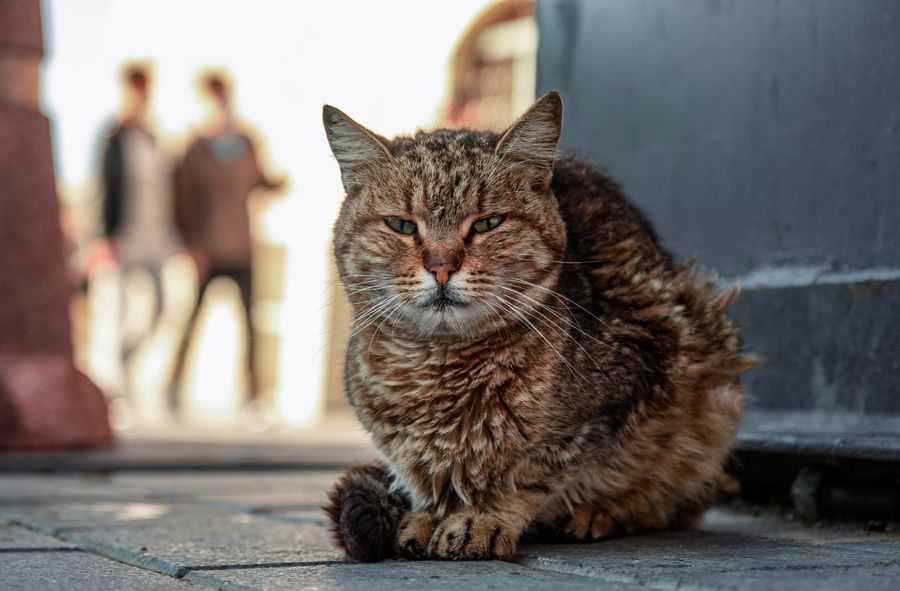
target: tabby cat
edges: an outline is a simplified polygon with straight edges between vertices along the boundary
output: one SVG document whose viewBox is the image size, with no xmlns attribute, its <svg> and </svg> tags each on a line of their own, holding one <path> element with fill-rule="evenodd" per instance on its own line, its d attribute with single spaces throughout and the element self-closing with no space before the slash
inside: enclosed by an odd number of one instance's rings
<svg viewBox="0 0 900 591">
<path fill-rule="evenodd" d="M 753 360 L 742 355 L 739 334 L 724 312 L 737 290 L 717 291 L 714 280 L 699 277 L 688 264 L 677 263 L 660 247 L 649 224 L 611 179 L 583 159 L 556 152 L 562 123 L 562 100 L 555 91 L 541 98 L 503 134 L 463 130 L 440 130 L 386 140 L 331 106 L 324 106 L 324 126 L 346 190 L 333 241 L 340 276 L 354 311 L 344 374 L 349 401 L 385 459 L 382 463 L 351 468 L 338 482 L 327 507 L 337 542 L 354 560 L 375 561 L 387 558 L 513 559 L 519 540 L 595 541 L 618 535 L 694 525 L 713 500 L 742 410 L 744 395 L 739 375 Z"/>
</svg>

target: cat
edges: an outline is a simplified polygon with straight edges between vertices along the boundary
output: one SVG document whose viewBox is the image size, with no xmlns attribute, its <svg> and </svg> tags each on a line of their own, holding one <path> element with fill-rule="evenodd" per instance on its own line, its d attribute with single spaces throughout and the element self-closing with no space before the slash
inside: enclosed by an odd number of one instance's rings
<svg viewBox="0 0 900 591">
<path fill-rule="evenodd" d="M 755 363 L 743 353 L 738 331 L 724 313 L 738 289 L 717 290 L 716 281 L 695 274 L 689 263 L 677 263 L 661 247 L 649 223 L 609 177 L 582 158 L 557 152 L 564 108 L 558 92 L 548 92 L 502 134 L 465 130 L 439 130 L 386 140 L 331 106 L 323 107 L 324 127 L 347 193 L 334 229 L 333 244 L 339 275 L 354 310 L 344 373 L 348 399 L 385 461 L 349 469 L 336 484 L 327 506 L 336 542 L 352 559 L 513 559 L 521 539 L 581 542 L 640 532 L 693 526 L 713 500 L 745 400 L 740 373 Z"/>
</svg>

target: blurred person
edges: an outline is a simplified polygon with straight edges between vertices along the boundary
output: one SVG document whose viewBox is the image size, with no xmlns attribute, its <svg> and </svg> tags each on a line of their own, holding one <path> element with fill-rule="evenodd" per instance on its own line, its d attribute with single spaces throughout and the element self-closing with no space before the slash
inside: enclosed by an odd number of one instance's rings
<svg viewBox="0 0 900 591">
<path fill-rule="evenodd" d="M 176 203 L 179 226 L 187 249 L 196 266 L 199 283 L 198 293 L 179 349 L 170 390 L 169 406 L 172 411 L 179 411 L 183 376 L 188 349 L 207 288 L 213 279 L 220 277 L 232 280 L 239 288 L 247 336 L 245 352 L 248 382 L 244 409 L 254 414 L 261 414 L 258 372 L 254 349 L 254 329 L 251 311 L 253 290 L 252 243 L 248 205 L 249 198 L 255 189 L 277 189 L 283 186 L 283 179 L 271 179 L 261 171 L 253 142 L 237 123 L 232 106 L 232 90 L 225 75 L 210 71 L 201 78 L 201 87 L 212 108 L 210 116 L 202 131 L 189 145 L 176 171 Z"/>
<path fill-rule="evenodd" d="M 119 268 L 122 293 L 122 361 L 127 364 L 131 356 L 155 329 L 162 314 L 163 306 L 162 270 L 165 262 L 180 247 L 173 214 L 172 162 L 160 147 L 149 123 L 148 108 L 150 85 L 150 69 L 141 65 L 129 65 L 123 69 L 123 104 L 118 120 L 104 136 L 101 170 L 103 240 L 89 258 L 88 271 L 99 263 L 114 262 Z M 129 280 L 138 272 L 144 272 L 151 280 L 154 302 L 150 317 L 135 331 L 124 322 L 128 302 L 124 295 Z"/>
</svg>

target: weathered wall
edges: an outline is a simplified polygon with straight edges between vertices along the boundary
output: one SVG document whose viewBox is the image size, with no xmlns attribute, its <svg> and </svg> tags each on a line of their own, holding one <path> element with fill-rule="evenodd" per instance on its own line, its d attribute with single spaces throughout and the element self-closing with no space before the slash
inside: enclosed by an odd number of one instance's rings
<svg viewBox="0 0 900 591">
<path fill-rule="evenodd" d="M 562 91 L 567 111 L 562 146 L 587 153 L 608 168 L 655 223 L 667 247 L 679 255 L 694 258 L 728 278 L 742 279 L 745 289 L 734 314 L 744 328 L 748 348 L 764 357 L 765 365 L 747 376 L 755 408 L 802 412 L 788 426 L 798 429 L 868 429 L 900 415 L 900 4 L 895 1 L 779 0 L 539 0 L 537 14 L 539 26 L 538 93 L 555 87 Z"/>
</svg>

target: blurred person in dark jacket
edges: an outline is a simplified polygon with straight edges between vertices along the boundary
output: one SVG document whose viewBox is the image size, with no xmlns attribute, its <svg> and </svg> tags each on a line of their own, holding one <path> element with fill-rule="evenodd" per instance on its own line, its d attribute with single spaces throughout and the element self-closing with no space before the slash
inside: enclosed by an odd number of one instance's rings
<svg viewBox="0 0 900 591">
<path fill-rule="evenodd" d="M 261 171 L 253 142 L 238 126 L 232 109 L 231 90 L 225 75 L 211 71 L 202 77 L 202 89 L 212 104 L 212 114 L 203 132 L 190 143 L 176 171 L 176 202 L 178 223 L 186 247 L 196 265 L 199 282 L 198 294 L 179 350 L 170 390 L 170 407 L 173 411 L 179 409 L 181 384 L 189 345 L 207 288 L 213 279 L 220 277 L 232 280 L 239 288 L 246 326 L 246 358 L 248 381 L 246 400 L 250 409 L 259 404 L 258 372 L 254 351 L 254 331 L 251 311 L 253 287 L 252 248 L 248 201 L 254 189 L 279 189 L 283 184 L 283 179 L 271 179 Z"/>
<path fill-rule="evenodd" d="M 118 120 L 104 136 L 101 170 L 103 239 L 98 257 L 114 261 L 119 267 L 123 293 L 123 319 L 128 303 L 124 297 L 126 284 L 135 273 L 143 272 L 150 278 L 154 296 L 153 310 L 149 319 L 141 324 L 139 331 L 123 330 L 122 350 L 124 362 L 154 330 L 161 316 L 163 305 L 162 271 L 165 261 L 179 249 L 178 233 L 174 223 L 173 204 L 172 161 L 159 146 L 148 119 L 148 104 L 150 85 L 149 69 L 140 65 L 129 65 L 123 71 L 123 106 Z"/>
</svg>

